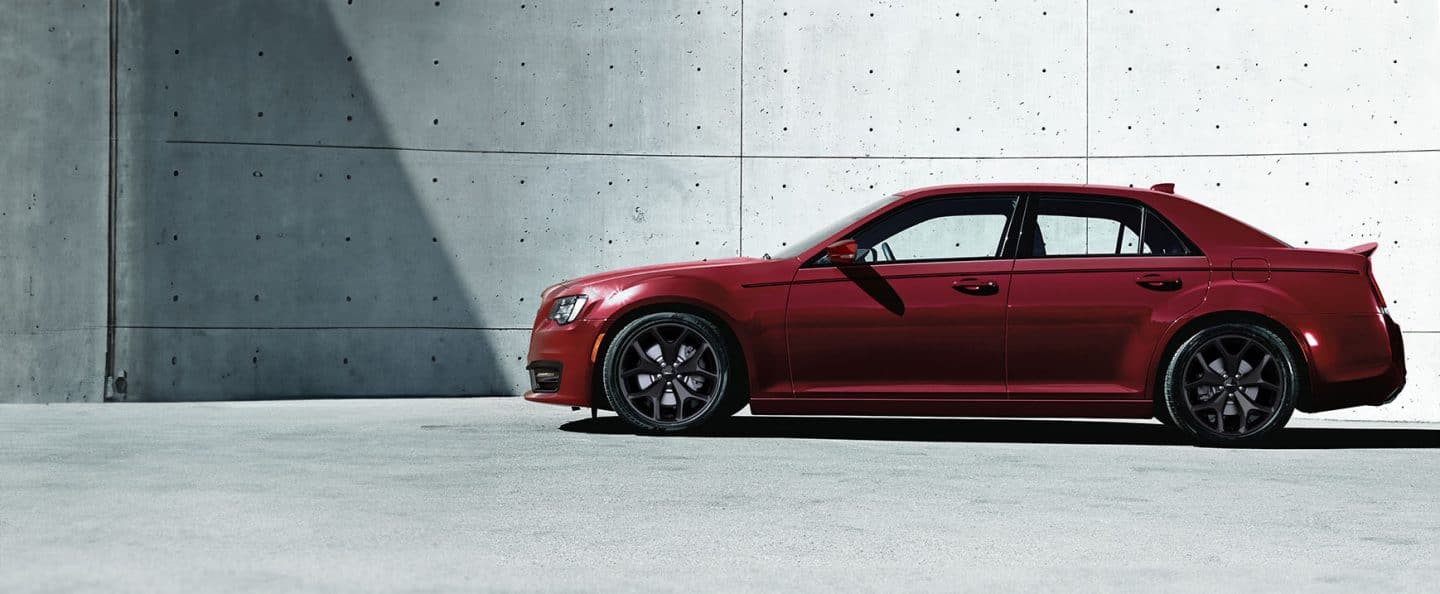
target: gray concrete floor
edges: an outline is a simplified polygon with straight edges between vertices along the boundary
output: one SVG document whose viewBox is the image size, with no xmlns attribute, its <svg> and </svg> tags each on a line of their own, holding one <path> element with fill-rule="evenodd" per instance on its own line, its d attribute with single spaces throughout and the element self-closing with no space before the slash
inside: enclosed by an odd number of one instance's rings
<svg viewBox="0 0 1440 594">
<path fill-rule="evenodd" d="M 1157 424 L 1128 422 L 787 418 L 741 417 L 711 435 L 661 438 L 630 435 L 612 415 L 591 422 L 585 414 L 508 399 L 429 399 L 183 404 L 0 406 L 0 592 L 173 591 L 725 590 L 889 590 L 904 586 L 951 590 L 1214 590 L 1433 590 L 1440 569 L 1440 426 L 1301 422 L 1269 450 L 1225 450 L 1188 447 Z"/>
</svg>

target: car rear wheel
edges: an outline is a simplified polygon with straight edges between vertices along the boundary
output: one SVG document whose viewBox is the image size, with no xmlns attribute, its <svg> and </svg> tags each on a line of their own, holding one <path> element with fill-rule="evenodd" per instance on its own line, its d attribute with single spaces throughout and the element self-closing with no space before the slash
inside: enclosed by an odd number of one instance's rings
<svg viewBox="0 0 1440 594">
<path fill-rule="evenodd" d="M 670 312 L 645 315 L 625 325 L 607 347 L 602 367 L 604 394 L 615 412 L 638 430 L 649 433 L 673 433 L 695 428 L 715 419 L 728 416 L 736 411 L 742 381 L 735 381 L 734 357 L 721 331 L 713 322 L 692 314 Z"/>
<path fill-rule="evenodd" d="M 1261 326 L 1244 323 L 1231 323 L 1204 329 L 1189 338 L 1176 351 L 1166 366 L 1163 398 L 1166 411 L 1176 426 L 1201 444 L 1235 446 L 1252 445 L 1281 429 L 1292 415 L 1300 386 L 1296 356 L 1291 348 L 1275 333 Z"/>
</svg>

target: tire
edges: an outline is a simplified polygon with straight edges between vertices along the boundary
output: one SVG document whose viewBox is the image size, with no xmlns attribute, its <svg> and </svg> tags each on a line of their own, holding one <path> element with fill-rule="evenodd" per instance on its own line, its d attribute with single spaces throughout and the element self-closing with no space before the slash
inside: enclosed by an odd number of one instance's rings
<svg viewBox="0 0 1440 594">
<path fill-rule="evenodd" d="M 654 434 L 677 433 L 695 429 L 731 415 L 744 406 L 744 379 L 738 354 L 719 327 L 706 319 L 689 313 L 665 312 L 644 315 L 626 324 L 608 345 L 601 368 L 603 389 L 612 409 L 639 432 Z"/>
<path fill-rule="evenodd" d="M 1227 323 L 1204 329 L 1187 338 L 1166 363 L 1162 396 L 1164 409 L 1176 427 L 1201 445 L 1237 447 L 1255 445 L 1284 427 L 1292 415 L 1302 385 L 1296 353 L 1284 340 L 1267 328 L 1250 323 Z"/>
</svg>

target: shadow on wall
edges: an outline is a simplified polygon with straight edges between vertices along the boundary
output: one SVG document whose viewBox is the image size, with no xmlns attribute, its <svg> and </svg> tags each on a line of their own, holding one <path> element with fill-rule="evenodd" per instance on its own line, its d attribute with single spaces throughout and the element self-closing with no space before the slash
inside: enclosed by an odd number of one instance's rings
<svg viewBox="0 0 1440 594">
<path fill-rule="evenodd" d="M 375 105 L 354 47 L 348 47 L 334 19 L 345 4 L 275 0 L 238 2 L 122 1 L 120 37 L 121 184 L 118 204 L 117 374 L 125 378 L 127 400 L 199 400 L 353 396 L 494 394 L 512 392 L 498 373 L 500 362 L 476 305 L 459 278 L 445 239 L 427 215 L 427 204 L 446 199 L 423 154 L 364 147 L 392 147 L 385 111 L 403 113 L 405 105 Z"/>
</svg>

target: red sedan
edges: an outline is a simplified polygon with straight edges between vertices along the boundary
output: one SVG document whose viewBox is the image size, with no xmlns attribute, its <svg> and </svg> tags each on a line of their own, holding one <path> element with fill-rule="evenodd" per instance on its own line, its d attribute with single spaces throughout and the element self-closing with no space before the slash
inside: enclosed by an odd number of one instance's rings
<svg viewBox="0 0 1440 594">
<path fill-rule="evenodd" d="M 641 432 L 685 431 L 731 415 L 748 404 L 754 414 L 1157 418 L 1210 445 L 1254 442 L 1284 426 L 1295 410 L 1313 412 L 1392 402 L 1405 380 L 1402 339 L 1370 270 L 1374 242 L 1346 250 L 1297 249 L 1211 208 L 1174 195 L 1170 183 L 1144 189 L 1082 185 L 990 184 L 940 186 L 901 192 L 765 258 L 738 258 L 631 268 L 566 281 L 544 290 L 529 345 L 530 401 L 613 410 Z"/>
</svg>

